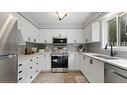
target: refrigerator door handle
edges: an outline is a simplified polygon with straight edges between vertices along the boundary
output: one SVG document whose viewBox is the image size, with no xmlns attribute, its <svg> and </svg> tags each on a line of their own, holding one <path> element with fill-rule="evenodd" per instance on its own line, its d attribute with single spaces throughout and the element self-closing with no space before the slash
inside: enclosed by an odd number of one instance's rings
<svg viewBox="0 0 127 95">
<path fill-rule="evenodd" d="M 11 58 L 16 57 L 16 54 L 9 54 L 11 55 L 6 55 L 0 56 L 0 60 L 3 59 Z"/>
</svg>

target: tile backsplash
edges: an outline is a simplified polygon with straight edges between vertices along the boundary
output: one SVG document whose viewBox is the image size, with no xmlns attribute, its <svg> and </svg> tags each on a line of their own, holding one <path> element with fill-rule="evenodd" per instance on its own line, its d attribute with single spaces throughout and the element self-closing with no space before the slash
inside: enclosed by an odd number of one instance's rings
<svg viewBox="0 0 127 95">
<path fill-rule="evenodd" d="M 101 42 L 98 42 L 94 43 L 88 43 L 87 46 L 88 52 L 90 52 L 102 54 L 110 55 L 110 51 L 109 50 L 105 50 L 101 49 Z M 123 51 L 125 52 L 121 51 L 116 51 L 116 56 L 119 57 L 127 58 L 127 52 Z"/>
<path fill-rule="evenodd" d="M 25 49 L 26 47 L 27 46 L 27 47 L 37 47 L 39 49 L 48 49 L 45 51 L 50 51 L 48 52 L 52 51 L 53 45 L 51 44 L 40 44 L 30 43 L 26 43 L 26 45 L 26 46 L 20 46 L 18 46 L 18 54 L 24 54 L 25 53 Z M 78 46 L 81 44 L 67 44 L 68 52 L 78 52 Z M 87 48 L 85 44 L 82 44 L 83 48 L 85 48 L 87 51 Z"/>
</svg>

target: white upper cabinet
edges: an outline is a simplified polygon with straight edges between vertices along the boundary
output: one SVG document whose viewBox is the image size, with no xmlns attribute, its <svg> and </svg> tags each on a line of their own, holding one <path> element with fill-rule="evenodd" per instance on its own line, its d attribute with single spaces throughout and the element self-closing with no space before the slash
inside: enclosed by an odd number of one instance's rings
<svg viewBox="0 0 127 95">
<path fill-rule="evenodd" d="M 24 41 L 33 42 L 38 42 L 38 35 L 39 29 L 36 27 L 23 17 L 17 13 L 12 13 L 12 16 L 13 14 L 16 18 L 17 16 L 18 24 L 18 29 L 20 30 L 23 37 Z"/>
<path fill-rule="evenodd" d="M 100 22 L 96 22 L 92 24 L 92 41 L 97 42 L 101 41 L 100 40 Z"/>
<path fill-rule="evenodd" d="M 84 36 L 83 38 L 83 33 L 82 29 L 72 29 L 74 30 L 68 31 L 67 35 L 68 33 L 68 43 L 84 43 L 84 38 L 83 40 Z"/>
<path fill-rule="evenodd" d="M 93 41 L 92 40 L 92 25 L 91 24 L 89 25 L 84 29 L 84 33 L 85 37 L 84 36 L 85 40 L 85 43 Z"/>
<path fill-rule="evenodd" d="M 82 29 L 40 29 L 39 35 L 40 43 L 52 43 L 53 36 L 54 37 L 61 37 L 59 36 L 63 37 L 67 37 L 67 42 L 70 43 L 84 43 L 84 39 L 83 35 L 84 37 Z"/>
<path fill-rule="evenodd" d="M 92 42 L 99 42 L 100 40 L 100 22 L 95 22 L 89 25 L 83 30 L 84 32 L 85 37 L 83 38 L 85 38 L 85 42 L 89 42 L 87 43 Z"/>
</svg>

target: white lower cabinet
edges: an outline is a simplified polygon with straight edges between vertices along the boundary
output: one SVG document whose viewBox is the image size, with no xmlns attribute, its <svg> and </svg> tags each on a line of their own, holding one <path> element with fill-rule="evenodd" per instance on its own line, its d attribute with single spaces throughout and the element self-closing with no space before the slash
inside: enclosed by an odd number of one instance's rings
<svg viewBox="0 0 127 95">
<path fill-rule="evenodd" d="M 42 60 L 41 69 L 42 67 L 41 71 L 51 71 L 51 53 L 43 53 L 42 56 Z"/>
<path fill-rule="evenodd" d="M 71 52 L 70 54 L 69 52 L 69 58 L 68 63 L 69 65 L 68 64 L 69 70 L 70 71 L 78 71 L 79 69 L 79 53 Z"/>
<path fill-rule="evenodd" d="M 81 72 L 83 73 L 84 71 L 84 64 L 85 66 L 84 62 L 85 64 L 84 59 L 84 55 L 80 54 L 79 57 L 80 62 L 79 60 L 80 64 L 80 68 L 79 66 Z"/>
<path fill-rule="evenodd" d="M 28 83 L 32 82 L 33 78 L 34 80 L 35 78 L 38 74 L 40 71 L 40 55 L 39 55 L 32 57 L 18 63 L 18 83 Z"/>
<path fill-rule="evenodd" d="M 89 57 L 84 55 L 82 55 L 81 58 L 80 69 L 81 71 L 88 80 L 89 82 L 94 83 L 104 83 L 104 63 L 95 59 Z"/>
</svg>

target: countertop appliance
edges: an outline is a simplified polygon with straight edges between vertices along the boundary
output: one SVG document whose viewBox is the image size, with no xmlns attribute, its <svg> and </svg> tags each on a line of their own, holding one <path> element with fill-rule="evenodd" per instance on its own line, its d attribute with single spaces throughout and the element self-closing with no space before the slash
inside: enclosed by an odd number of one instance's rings
<svg viewBox="0 0 127 95">
<path fill-rule="evenodd" d="M 67 72 L 68 70 L 68 57 L 67 42 L 67 38 L 61 37 L 57 37 L 59 38 L 53 38 L 53 50 L 52 48 L 53 52 L 51 55 L 51 71 L 54 72 Z"/>
<path fill-rule="evenodd" d="M 17 30 L 18 32 L 17 27 L 17 19 L 13 16 L 7 13 L 0 13 L 0 83 L 16 83 L 17 81 L 17 65 L 18 61 L 17 56 Z"/>
<path fill-rule="evenodd" d="M 105 83 L 127 83 L 127 70 L 124 69 L 116 66 L 112 65 L 106 63 L 104 66 L 105 70 L 104 74 L 105 73 L 104 75 L 106 76 L 104 76 L 105 78 L 104 82 L 105 80 Z"/>
</svg>

